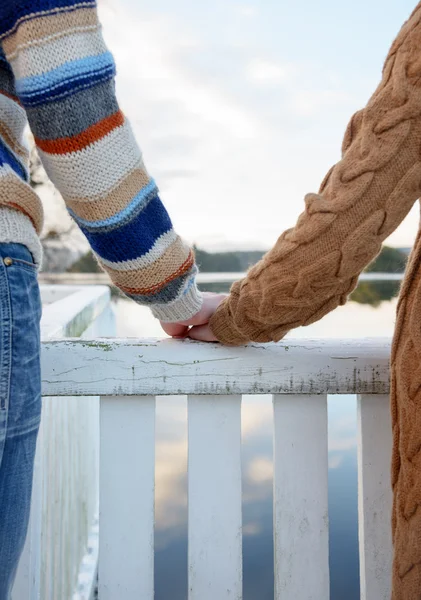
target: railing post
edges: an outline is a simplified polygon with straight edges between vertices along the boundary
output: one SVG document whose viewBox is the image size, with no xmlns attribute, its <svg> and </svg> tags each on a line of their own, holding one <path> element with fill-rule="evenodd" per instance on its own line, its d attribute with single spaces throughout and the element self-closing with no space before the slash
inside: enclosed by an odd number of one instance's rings
<svg viewBox="0 0 421 600">
<path fill-rule="evenodd" d="M 188 600 L 242 600 L 242 534 L 241 483 L 241 396 L 230 396 L 190 396 L 188 400 L 188 434 L 189 438 L 188 461 L 189 494 L 188 553 Z"/>
<path fill-rule="evenodd" d="M 389 397 L 385 395 L 359 395 L 357 403 L 358 433 L 358 491 L 359 525 L 360 573 L 361 600 L 390 600 L 392 564 L 391 517 L 392 497 L 390 478 L 390 460 L 392 444 L 392 436 Z"/>
<path fill-rule="evenodd" d="M 155 458 L 155 398 L 151 396 L 139 397 L 102 397 L 100 403 L 100 508 L 99 597 L 103 600 L 153 600 L 154 594 L 154 490 Z"/>
<path fill-rule="evenodd" d="M 329 600 L 328 526 L 328 488 L 327 399 L 326 395 L 314 396 L 285 396 L 275 395 L 274 400 L 274 532 L 275 566 L 275 600 Z"/>
</svg>

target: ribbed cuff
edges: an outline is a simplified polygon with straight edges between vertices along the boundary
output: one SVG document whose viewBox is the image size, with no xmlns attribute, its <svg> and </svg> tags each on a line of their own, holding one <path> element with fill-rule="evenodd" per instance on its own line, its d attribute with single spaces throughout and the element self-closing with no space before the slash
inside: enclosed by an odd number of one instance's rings
<svg viewBox="0 0 421 600">
<path fill-rule="evenodd" d="M 238 346 L 247 344 L 250 340 L 242 336 L 233 324 L 233 321 L 229 314 L 229 298 L 227 298 L 218 308 L 210 320 L 209 325 L 212 332 L 218 340 L 225 345 Z"/>
<path fill-rule="evenodd" d="M 30 219 L 23 213 L 18 210 L 11 209 L 6 207 L 0 207 L 0 243 L 17 243 L 26 246 L 31 253 L 37 266 L 40 267 L 42 262 L 42 248 L 41 243 L 34 227 Z"/>
<path fill-rule="evenodd" d="M 158 319 L 163 322 L 181 322 L 189 319 L 200 311 L 203 303 L 203 299 L 202 295 L 194 283 L 183 296 L 168 304 L 156 305 L 152 307 L 152 314 Z"/>
</svg>

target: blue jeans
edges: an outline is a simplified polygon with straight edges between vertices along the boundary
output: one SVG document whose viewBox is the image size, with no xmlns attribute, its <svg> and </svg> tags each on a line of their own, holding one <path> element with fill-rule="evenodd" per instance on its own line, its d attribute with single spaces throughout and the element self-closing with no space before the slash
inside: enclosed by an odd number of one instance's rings
<svg viewBox="0 0 421 600">
<path fill-rule="evenodd" d="M 30 508 L 34 459 L 41 412 L 40 345 L 40 329 L 41 303 L 36 270 L 30 253 L 23 245 L 0 243 L 0 462 L 0 600 L 9 600 L 14 579 L 27 532 Z"/>
</svg>

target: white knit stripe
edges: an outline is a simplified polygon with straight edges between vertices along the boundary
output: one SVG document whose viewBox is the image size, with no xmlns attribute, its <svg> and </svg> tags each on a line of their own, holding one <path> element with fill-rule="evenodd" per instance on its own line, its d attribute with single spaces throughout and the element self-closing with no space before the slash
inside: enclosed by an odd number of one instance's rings
<svg viewBox="0 0 421 600">
<path fill-rule="evenodd" d="M 151 306 L 152 312 L 155 317 L 161 321 L 166 322 L 175 322 L 186 321 L 199 312 L 203 303 L 203 296 L 191 278 L 186 283 L 184 289 L 174 301 L 166 304 L 155 304 Z"/>
<path fill-rule="evenodd" d="M 128 175 L 127 174 L 141 163 L 141 154 L 128 123 L 126 120 L 123 125 L 115 129 L 106 136 L 89 146 L 79 151 L 62 155 L 53 155 L 38 149 L 39 155 L 46 171 L 51 180 L 65 199 L 70 198 L 77 199 L 81 197 L 94 198 L 107 193 Z"/>
<path fill-rule="evenodd" d="M 101 31 L 79 32 L 52 40 L 41 46 L 34 46 L 24 49 L 14 58 L 10 60 L 15 77 L 19 79 L 43 74 L 62 66 L 66 63 L 92 56 L 97 56 L 105 53 L 107 49 L 102 37 Z"/>
<path fill-rule="evenodd" d="M 22 244 L 28 248 L 32 255 L 37 266 L 40 266 L 42 262 L 42 247 L 39 238 L 31 221 L 25 214 L 17 210 L 10 209 L 6 207 L 0 207 L 0 243 L 17 243 Z"/>
<path fill-rule="evenodd" d="M 108 267 L 117 271 L 134 271 L 148 266 L 158 260 L 178 237 L 177 233 L 173 229 L 158 238 L 149 252 L 139 258 L 120 262 L 114 262 L 98 257 L 98 259 L 103 265 Z"/>
<path fill-rule="evenodd" d="M 25 111 L 12 99 L 0 93 L 0 120 L 4 122 L 13 136 L 18 142 L 22 146 L 26 147 L 26 140 L 24 134 L 24 130 L 27 124 L 26 115 Z"/>
</svg>

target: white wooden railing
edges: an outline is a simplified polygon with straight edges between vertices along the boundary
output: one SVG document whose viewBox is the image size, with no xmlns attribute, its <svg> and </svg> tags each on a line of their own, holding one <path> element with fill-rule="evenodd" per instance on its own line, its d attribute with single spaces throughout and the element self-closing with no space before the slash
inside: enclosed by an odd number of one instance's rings
<svg viewBox="0 0 421 600">
<path fill-rule="evenodd" d="M 95 586 L 98 555 L 98 486 L 99 454 L 99 398 L 91 397 L 87 400 L 79 396 L 69 397 L 64 400 L 44 393 L 42 419 L 36 454 L 31 519 L 26 544 L 20 563 L 12 596 L 13 600 L 89 600 Z M 43 303 L 41 330 L 43 341 L 71 336 L 91 337 L 114 334 L 114 316 L 111 309 L 109 289 L 105 287 L 43 286 L 41 290 Z"/>
<path fill-rule="evenodd" d="M 188 600 L 238 600 L 242 598 L 241 401 L 243 394 L 273 394 L 274 414 L 274 532 L 276 600 L 327 600 L 329 595 L 327 470 L 327 394 L 358 394 L 359 517 L 361 600 L 390 600 L 391 545 L 390 532 L 391 496 L 388 471 L 391 444 L 389 400 L 389 340 L 300 340 L 265 346 L 255 345 L 237 349 L 168 340 L 117 340 L 96 337 L 114 334 L 114 322 L 107 288 L 46 287 L 43 291 L 44 302 L 42 359 L 44 408 L 37 454 L 30 529 L 13 594 L 13 600 L 91 600 L 94 590 L 98 557 L 98 494 L 100 501 L 99 528 L 99 600 L 152 600 L 154 584 L 154 523 L 155 406 L 157 395 L 188 395 Z"/>
<path fill-rule="evenodd" d="M 274 416 L 274 510 L 275 600 L 327 600 L 329 596 L 328 530 L 327 394 L 358 394 L 359 515 L 361 598 L 367 600 L 389 600 L 391 564 L 389 460 L 391 445 L 389 399 L 389 340 L 312 340 L 290 341 L 274 345 L 233 348 L 179 341 L 97 339 L 93 340 L 46 340 L 43 345 L 43 394 L 50 397 L 81 396 L 88 405 L 91 397 L 100 396 L 100 507 L 99 600 L 152 600 L 154 593 L 154 528 L 155 398 L 160 395 L 188 395 L 188 600 L 240 600 L 242 596 L 241 397 L 245 394 L 273 394 Z"/>
</svg>

